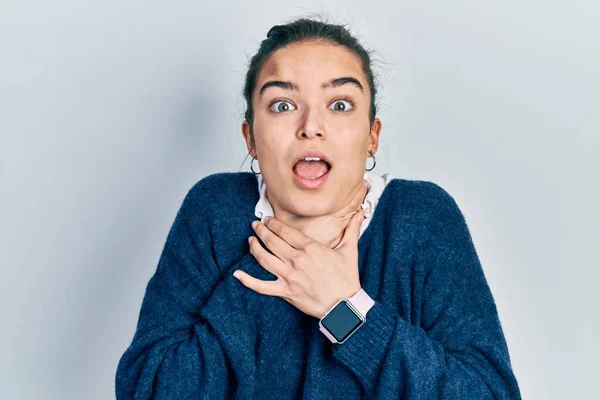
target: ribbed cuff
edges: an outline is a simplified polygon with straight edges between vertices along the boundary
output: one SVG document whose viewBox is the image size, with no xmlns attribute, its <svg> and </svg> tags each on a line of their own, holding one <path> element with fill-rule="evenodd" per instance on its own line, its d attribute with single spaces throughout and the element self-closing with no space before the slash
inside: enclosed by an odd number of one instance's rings
<svg viewBox="0 0 600 400">
<path fill-rule="evenodd" d="M 376 301 L 372 308 L 368 312 L 366 318 L 365 323 L 342 344 L 332 344 L 333 348 L 333 357 L 341 362 L 360 379 L 366 387 L 371 388 L 375 385 L 379 377 L 381 368 L 384 362 L 386 354 L 393 336 L 396 324 L 396 320 L 395 315 L 391 309 L 382 303 Z"/>
</svg>

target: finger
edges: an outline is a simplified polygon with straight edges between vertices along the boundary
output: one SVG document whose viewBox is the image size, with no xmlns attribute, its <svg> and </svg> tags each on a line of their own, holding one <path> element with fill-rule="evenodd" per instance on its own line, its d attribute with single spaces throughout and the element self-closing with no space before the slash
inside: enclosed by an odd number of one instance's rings
<svg viewBox="0 0 600 400">
<path fill-rule="evenodd" d="M 256 237 L 250 237 L 249 240 L 250 252 L 261 266 L 274 275 L 278 277 L 282 277 L 284 273 L 290 269 L 290 266 L 286 267 L 284 262 L 276 256 L 268 252 L 259 241 Z"/>
<path fill-rule="evenodd" d="M 360 208 L 364 201 L 368 192 L 370 187 L 370 183 L 365 179 L 363 179 L 361 190 L 360 189 L 357 196 L 356 207 Z"/>
<path fill-rule="evenodd" d="M 245 286 L 260 294 L 281 297 L 281 287 L 279 279 L 274 281 L 268 281 L 260 280 L 248 274 L 241 270 L 236 270 L 233 275 Z"/>
<path fill-rule="evenodd" d="M 364 201 L 368 192 L 370 184 L 367 180 L 363 178 L 362 184 L 360 186 L 354 193 L 349 203 L 341 210 L 334 215 L 339 218 L 348 218 L 356 212 L 360 208 Z"/>
<path fill-rule="evenodd" d="M 274 218 L 268 218 L 268 221 L 264 224 L 259 221 L 255 221 L 253 224 L 253 228 L 268 250 L 272 252 L 275 257 L 285 263 L 293 257 L 294 246 L 287 242 L 286 238 L 281 233 L 281 229 L 277 229 L 277 222 L 273 223 Z"/>
<path fill-rule="evenodd" d="M 369 182 L 363 178 L 362 183 L 358 190 L 356 191 L 352 200 L 349 204 L 351 208 L 349 211 L 353 213 L 357 210 L 361 208 L 362 203 L 363 203 L 369 188 Z"/>
<path fill-rule="evenodd" d="M 313 239 L 282 221 L 275 218 L 269 218 L 266 222 L 265 227 L 276 237 L 267 237 L 267 240 L 271 239 L 274 246 L 281 250 L 281 254 L 286 260 L 290 260 L 294 257 L 296 253 L 294 250 L 304 249 Z M 280 240 L 284 242 L 286 246 L 284 246 L 277 240 Z"/>
<path fill-rule="evenodd" d="M 342 240 L 337 247 L 338 248 L 344 247 L 350 245 L 355 247 L 359 240 L 361 227 L 364 220 L 364 213 L 362 208 L 355 213 L 350 221 L 346 227 Z"/>
</svg>

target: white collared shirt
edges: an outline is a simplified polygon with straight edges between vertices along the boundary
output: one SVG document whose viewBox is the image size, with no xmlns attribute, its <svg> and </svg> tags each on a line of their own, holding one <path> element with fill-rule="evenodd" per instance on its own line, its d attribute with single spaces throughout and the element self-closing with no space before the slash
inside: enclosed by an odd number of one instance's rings
<svg viewBox="0 0 600 400">
<path fill-rule="evenodd" d="M 365 172 L 364 177 L 370 184 L 368 191 L 362 206 L 361 206 L 365 214 L 365 218 L 362 223 L 359 238 L 367 227 L 370 221 L 378 201 L 387 184 L 393 179 L 392 175 L 388 173 L 378 176 L 370 172 Z M 274 216 L 274 212 L 272 207 L 266 196 L 266 184 L 261 174 L 257 174 L 257 178 L 260 197 L 255 207 L 255 214 L 264 224 L 264 218 L 268 216 Z"/>
</svg>

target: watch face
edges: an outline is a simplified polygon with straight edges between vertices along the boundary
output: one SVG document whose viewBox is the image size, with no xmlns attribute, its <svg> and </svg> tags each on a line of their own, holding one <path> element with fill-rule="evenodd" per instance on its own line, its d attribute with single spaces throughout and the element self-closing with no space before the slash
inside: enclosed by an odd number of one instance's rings
<svg viewBox="0 0 600 400">
<path fill-rule="evenodd" d="M 322 319 L 321 323 L 331 334 L 338 342 L 342 342 L 356 330 L 361 325 L 362 321 L 349 306 L 346 301 L 342 301 Z"/>
</svg>

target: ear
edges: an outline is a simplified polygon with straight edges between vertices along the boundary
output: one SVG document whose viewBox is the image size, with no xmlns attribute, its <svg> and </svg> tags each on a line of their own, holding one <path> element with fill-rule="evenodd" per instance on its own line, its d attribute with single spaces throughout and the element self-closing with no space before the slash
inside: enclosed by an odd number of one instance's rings
<svg viewBox="0 0 600 400">
<path fill-rule="evenodd" d="M 379 118 L 375 118 L 371 127 L 369 135 L 369 149 L 374 153 L 376 153 L 378 149 L 379 137 L 381 132 L 382 126 L 382 122 Z"/>
<path fill-rule="evenodd" d="M 253 141 L 252 143 L 252 138 L 250 125 L 245 119 L 242 123 L 241 128 L 243 136 L 247 146 L 248 152 L 251 156 L 255 156 L 255 147 Z"/>
</svg>

